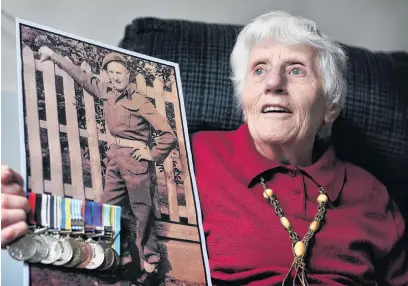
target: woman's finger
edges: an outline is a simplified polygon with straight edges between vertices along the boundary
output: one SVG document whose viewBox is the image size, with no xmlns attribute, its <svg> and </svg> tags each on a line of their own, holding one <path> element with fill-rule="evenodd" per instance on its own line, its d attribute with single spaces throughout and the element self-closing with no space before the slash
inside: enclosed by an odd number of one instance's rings
<svg viewBox="0 0 408 286">
<path fill-rule="evenodd" d="M 20 185 L 16 183 L 6 185 L 2 183 L 1 190 L 2 195 L 6 194 L 18 196 L 25 196 L 25 193 L 21 185 Z"/>
<path fill-rule="evenodd" d="M 29 212 L 30 208 L 29 203 L 26 197 L 13 195 L 7 194 L 2 194 L 1 199 L 1 209 L 3 213 L 6 209 L 20 209 L 26 211 L 24 212 Z"/>
<path fill-rule="evenodd" d="M 12 171 L 8 166 L 4 165 L 2 165 L 1 170 L 1 183 L 4 184 L 8 184 L 12 182 L 14 176 Z"/>
<path fill-rule="evenodd" d="M 21 221 L 17 223 L 6 227 L 2 229 L 1 234 L 1 240 L 2 248 L 3 248 L 10 243 L 27 232 L 28 230 L 28 226 L 26 222 L 25 221 Z"/>
<path fill-rule="evenodd" d="M 13 175 L 13 181 L 23 187 L 24 185 L 24 180 L 20 173 L 16 172 L 13 170 L 12 169 Z"/>
<path fill-rule="evenodd" d="M 4 165 L 2 165 L 1 174 L 1 183 L 3 184 L 7 184 L 16 183 L 22 186 L 24 185 L 24 181 L 21 175 L 17 172 L 12 169 L 8 166 Z"/>
<path fill-rule="evenodd" d="M 2 232 L 4 228 L 20 222 L 22 221 L 25 222 L 26 220 L 26 213 L 24 210 L 20 209 L 3 209 L 1 214 L 1 218 L 2 230 Z"/>
</svg>

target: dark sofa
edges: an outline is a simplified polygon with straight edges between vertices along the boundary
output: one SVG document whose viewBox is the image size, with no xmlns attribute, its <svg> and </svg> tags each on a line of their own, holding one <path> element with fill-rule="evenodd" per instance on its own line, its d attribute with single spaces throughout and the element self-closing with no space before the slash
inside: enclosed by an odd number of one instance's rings
<svg viewBox="0 0 408 286">
<path fill-rule="evenodd" d="M 339 157 L 350 161 L 367 169 L 387 186 L 390 194 L 398 204 L 408 220 L 408 53 L 400 50 L 392 53 L 374 52 L 358 47 L 343 45 L 349 58 L 348 79 L 348 94 L 344 110 L 334 125 L 332 139 Z M 234 106 L 233 89 L 230 81 L 229 56 L 241 26 L 203 23 L 177 20 L 169 20 L 154 18 L 138 18 L 126 27 L 124 36 L 120 43 L 122 48 L 178 63 L 180 69 L 188 126 L 190 134 L 202 130 L 229 130 L 237 128 L 242 121 L 241 111 Z"/>
</svg>

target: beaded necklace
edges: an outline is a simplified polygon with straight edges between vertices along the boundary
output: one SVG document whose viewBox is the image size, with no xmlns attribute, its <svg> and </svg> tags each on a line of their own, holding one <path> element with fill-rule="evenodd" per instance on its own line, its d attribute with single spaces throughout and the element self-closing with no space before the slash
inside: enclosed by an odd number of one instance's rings
<svg viewBox="0 0 408 286">
<path fill-rule="evenodd" d="M 317 198 L 318 205 L 318 209 L 314 219 L 309 226 L 308 231 L 300 241 L 298 234 L 294 230 L 290 222 L 284 215 L 284 213 L 280 206 L 275 194 L 267 185 L 263 177 L 261 177 L 261 183 L 264 189 L 263 195 L 274 208 L 276 213 L 280 219 L 281 224 L 287 231 L 292 242 L 292 249 L 294 257 L 293 262 L 282 284 L 285 285 L 285 283 L 294 268 L 295 269 L 295 273 L 293 281 L 293 286 L 295 284 L 297 277 L 303 286 L 309 285 L 306 279 L 305 270 L 306 272 L 305 255 L 306 255 L 309 242 L 313 237 L 315 233 L 319 228 L 320 223 L 323 219 L 326 211 L 326 205 L 328 201 L 328 197 L 323 187 L 319 186 L 319 194 Z"/>
</svg>

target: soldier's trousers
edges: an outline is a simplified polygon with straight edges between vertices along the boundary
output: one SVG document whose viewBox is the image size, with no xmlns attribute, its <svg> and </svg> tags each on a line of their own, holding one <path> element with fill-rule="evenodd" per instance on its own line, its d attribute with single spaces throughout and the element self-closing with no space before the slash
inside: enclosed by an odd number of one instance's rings
<svg viewBox="0 0 408 286">
<path fill-rule="evenodd" d="M 154 227 L 154 220 L 151 194 L 150 191 L 150 182 L 148 165 L 147 161 L 138 161 L 131 156 L 133 148 L 127 147 L 119 147 L 116 145 L 111 145 L 108 151 L 107 158 L 107 166 L 104 192 L 102 198 L 103 203 L 123 206 L 126 199 L 129 200 L 130 206 L 133 214 L 136 220 L 136 230 L 129 230 L 135 233 L 135 244 L 139 253 L 141 266 L 143 269 L 143 262 L 145 261 L 151 264 L 155 264 L 159 262 L 160 258 L 158 251 L 157 240 Z"/>
</svg>

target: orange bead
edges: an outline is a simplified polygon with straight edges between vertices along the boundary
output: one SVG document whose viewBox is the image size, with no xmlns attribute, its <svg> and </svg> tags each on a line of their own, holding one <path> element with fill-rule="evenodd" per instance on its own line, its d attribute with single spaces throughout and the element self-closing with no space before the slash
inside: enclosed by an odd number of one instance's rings
<svg viewBox="0 0 408 286">
<path fill-rule="evenodd" d="M 285 229 L 288 229 L 291 225 L 289 221 L 286 217 L 281 217 L 280 219 L 281 223 Z"/>
<path fill-rule="evenodd" d="M 265 199 L 269 199 L 273 194 L 273 191 L 272 190 L 268 188 L 269 189 L 265 189 L 263 194 Z"/>
<path fill-rule="evenodd" d="M 321 203 L 325 203 L 325 205 L 328 201 L 328 199 L 327 195 L 323 194 L 320 194 L 317 199 L 317 200 L 319 204 Z"/>
<path fill-rule="evenodd" d="M 319 228 L 319 223 L 317 221 L 313 221 L 310 225 L 309 228 L 310 230 L 315 231 Z"/>
<path fill-rule="evenodd" d="M 295 244 L 294 248 L 294 252 L 297 257 L 301 257 L 304 256 L 304 255 L 306 251 L 306 247 L 303 241 L 299 241 Z"/>
</svg>

